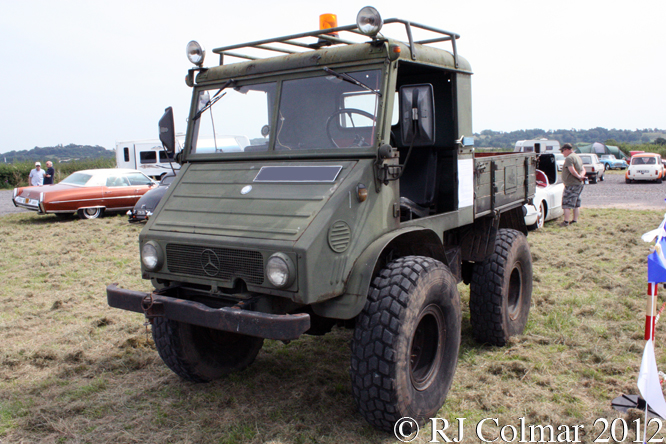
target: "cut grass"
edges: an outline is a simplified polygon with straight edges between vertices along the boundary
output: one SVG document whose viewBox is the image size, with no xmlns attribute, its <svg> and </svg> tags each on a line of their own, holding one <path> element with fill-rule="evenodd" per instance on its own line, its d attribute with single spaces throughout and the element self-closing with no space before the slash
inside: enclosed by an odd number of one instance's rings
<svg viewBox="0 0 666 444">
<path fill-rule="evenodd" d="M 0 218 L 0 336 L 0 442 L 143 443 L 370 443 L 397 442 L 393 436 L 372 429 L 356 412 L 348 378 L 350 330 L 338 329 L 323 337 L 305 337 L 287 344 L 268 340 L 253 365 L 245 371 L 208 384 L 194 384 L 180 380 L 161 362 L 143 324 L 143 316 L 108 308 L 104 288 L 115 281 L 125 288 L 150 291 L 150 283 L 140 279 L 137 245 L 140 226 L 131 225 L 121 216 L 87 221 L 58 219 L 23 213 Z M 593 426 L 595 419 L 623 417 L 610 408 L 611 400 L 622 393 L 637 393 L 636 381 L 642 355 L 646 281 L 646 259 L 650 245 L 639 240 L 642 233 L 656 227 L 664 215 L 659 211 L 629 211 L 610 209 L 583 209 L 580 225 L 563 229 L 554 222 L 527 236 L 533 253 L 534 287 L 530 317 L 525 333 L 502 348 L 480 345 L 471 338 L 468 287 L 459 285 L 463 306 L 463 335 L 457 372 L 447 402 L 437 415 L 452 422 L 464 416 L 466 442 L 474 442 L 475 425 L 484 418 L 498 418 L 499 423 L 516 425 L 522 416 L 528 424 L 584 424 L 583 442 L 591 442 L 601 430 Z M 657 364 L 666 364 L 662 329 L 657 328 Z M 426 426 L 415 442 L 428 442 L 430 426 Z M 487 430 L 486 438 L 493 439 L 499 431 Z"/>
</svg>

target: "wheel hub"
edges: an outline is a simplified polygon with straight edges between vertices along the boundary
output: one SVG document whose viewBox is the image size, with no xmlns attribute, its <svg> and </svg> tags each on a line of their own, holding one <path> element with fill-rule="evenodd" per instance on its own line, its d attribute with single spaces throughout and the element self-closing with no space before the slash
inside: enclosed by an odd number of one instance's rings
<svg viewBox="0 0 666 444">
<path fill-rule="evenodd" d="M 410 349 L 410 375 L 413 386 L 419 391 L 426 390 L 435 378 L 439 371 L 442 353 L 446 335 L 444 319 L 441 309 L 435 305 L 430 305 L 422 312 L 412 338 Z"/>
</svg>

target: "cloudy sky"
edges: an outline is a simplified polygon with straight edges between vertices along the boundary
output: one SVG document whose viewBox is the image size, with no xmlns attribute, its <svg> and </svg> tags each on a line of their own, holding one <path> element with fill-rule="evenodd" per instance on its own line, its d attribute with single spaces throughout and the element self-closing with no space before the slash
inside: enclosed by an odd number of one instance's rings
<svg viewBox="0 0 666 444">
<path fill-rule="evenodd" d="M 474 68 L 473 87 L 474 132 L 485 130 L 507 131 L 532 128 L 552 129 L 605 127 L 621 129 L 666 128 L 666 69 L 665 0 L 610 1 L 606 0 L 515 1 L 481 0 L 386 0 L 376 3 L 341 0 L 326 3 L 307 0 L 216 0 L 113 0 L 26 0 L 3 2 L 0 15 L 0 152 L 71 143 L 103 146 L 112 150 L 118 141 L 157 138 L 157 122 L 167 106 L 174 106 L 177 131 L 184 131 L 191 91 L 183 80 L 190 65 L 185 56 L 185 44 L 194 38 L 210 48 L 317 29 L 319 13 L 337 13 L 340 26 L 354 23 L 357 12 L 368 3 L 378 8 L 384 18 L 401 18 L 459 33 L 458 51 Z M 218 61 L 208 54 L 207 65 Z"/>
</svg>

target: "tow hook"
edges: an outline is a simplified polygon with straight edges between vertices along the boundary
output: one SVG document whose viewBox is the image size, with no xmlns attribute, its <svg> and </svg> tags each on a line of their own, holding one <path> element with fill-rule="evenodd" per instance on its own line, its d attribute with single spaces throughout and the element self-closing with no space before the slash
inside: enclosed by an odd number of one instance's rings
<svg viewBox="0 0 666 444">
<path fill-rule="evenodd" d="M 164 307 L 162 303 L 154 300 L 152 292 L 143 298 L 141 302 L 141 307 L 147 320 L 143 324 L 146 329 L 146 334 L 148 337 L 149 331 L 148 327 L 152 325 L 155 317 L 160 317 L 164 315 Z"/>
</svg>

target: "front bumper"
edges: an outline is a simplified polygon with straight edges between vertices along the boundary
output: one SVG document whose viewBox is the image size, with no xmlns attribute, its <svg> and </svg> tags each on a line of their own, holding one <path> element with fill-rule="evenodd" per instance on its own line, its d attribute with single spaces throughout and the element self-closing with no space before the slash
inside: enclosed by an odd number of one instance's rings
<svg viewBox="0 0 666 444">
<path fill-rule="evenodd" d="M 267 339 L 284 340 L 291 340 L 296 339 L 310 328 L 310 315 L 305 313 L 291 314 L 270 314 L 242 309 L 238 306 L 231 307 L 213 308 L 201 303 L 178 298 L 178 287 L 172 287 L 150 293 L 130 290 L 119 288 L 116 284 L 112 284 L 107 287 L 107 300 L 110 307 L 146 314 L 147 318 L 161 317 L 180 322 L 206 327 L 217 330 L 248 335 Z"/>
</svg>

